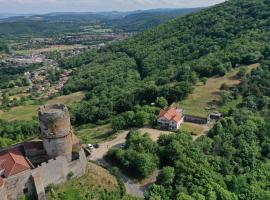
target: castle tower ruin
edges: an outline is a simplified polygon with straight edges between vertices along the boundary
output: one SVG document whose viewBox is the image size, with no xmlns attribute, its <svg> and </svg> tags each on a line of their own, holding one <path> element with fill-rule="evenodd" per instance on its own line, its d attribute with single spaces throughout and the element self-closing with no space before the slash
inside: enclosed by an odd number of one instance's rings
<svg viewBox="0 0 270 200">
<path fill-rule="evenodd" d="M 47 154 L 50 158 L 55 158 L 59 156 L 65 156 L 69 162 L 72 160 L 72 149 L 74 141 L 73 142 L 74 135 L 73 137 L 73 132 L 70 121 L 70 117 L 68 109 L 65 105 L 61 104 L 50 104 L 39 107 L 39 111 L 40 129 L 43 142 L 44 149 L 46 150 Z"/>
</svg>

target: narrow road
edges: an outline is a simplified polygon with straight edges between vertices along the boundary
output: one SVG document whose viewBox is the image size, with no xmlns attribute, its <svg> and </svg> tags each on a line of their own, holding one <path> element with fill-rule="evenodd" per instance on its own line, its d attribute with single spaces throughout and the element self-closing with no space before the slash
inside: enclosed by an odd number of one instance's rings
<svg viewBox="0 0 270 200">
<path fill-rule="evenodd" d="M 119 133 L 115 139 L 99 144 L 99 148 L 93 150 L 91 154 L 90 159 L 100 165 L 104 166 L 108 168 L 109 168 L 113 167 L 103 159 L 103 158 L 110 149 L 114 147 L 120 147 L 125 144 L 126 140 L 126 137 L 129 132 L 130 131 L 124 131 Z M 123 180 L 128 194 L 129 194 L 136 197 L 144 197 L 144 193 L 148 188 L 151 184 L 155 182 L 158 175 L 159 171 L 157 170 L 147 179 L 142 182 L 144 183 L 139 183 L 135 180 L 132 179 L 121 173 L 120 174 Z M 162 131 L 150 128 L 145 128 L 138 129 L 142 134 L 147 133 L 148 133 L 150 137 L 153 141 L 157 141 L 161 134 L 171 134 L 174 132 L 166 131 Z M 195 137 L 193 140 L 197 139 L 205 133 Z M 204 131 L 208 131 L 209 127 L 205 127 Z"/>
<path fill-rule="evenodd" d="M 103 158 L 109 150 L 110 149 L 114 147 L 121 147 L 126 141 L 126 137 L 129 131 L 124 131 L 120 133 L 119 133 L 116 138 L 110 141 L 106 142 L 103 143 L 99 145 L 99 148 L 93 150 L 90 157 L 90 160 L 94 161 L 100 165 L 111 168 L 111 165 L 104 160 Z M 138 197 L 144 197 L 144 193 L 145 191 L 149 186 L 150 185 L 156 181 L 156 177 L 158 176 L 158 170 L 152 174 L 148 179 L 143 182 L 145 183 L 139 183 L 136 181 L 126 176 L 122 173 L 120 174 L 123 180 L 128 194 Z M 161 134 L 170 134 L 173 132 L 165 131 L 161 131 L 149 128 L 143 128 L 138 130 L 143 134 L 147 132 L 153 141 L 157 141 Z"/>
</svg>

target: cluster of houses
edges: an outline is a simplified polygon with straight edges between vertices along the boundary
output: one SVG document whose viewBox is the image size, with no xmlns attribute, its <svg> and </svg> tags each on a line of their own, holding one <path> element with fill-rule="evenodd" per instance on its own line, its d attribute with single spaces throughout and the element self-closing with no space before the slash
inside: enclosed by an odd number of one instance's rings
<svg viewBox="0 0 270 200">
<path fill-rule="evenodd" d="M 54 43 L 67 44 L 78 44 L 83 42 L 94 41 L 119 41 L 127 39 L 130 35 L 131 34 L 125 33 L 105 33 L 101 34 L 92 34 L 74 35 L 68 35 L 60 37 L 55 39 Z"/>
<path fill-rule="evenodd" d="M 3 62 L 7 62 L 5 63 L 15 65 L 22 66 L 23 66 L 31 64 L 42 63 L 45 61 L 45 56 L 44 56 L 40 54 L 24 54 L 20 55 L 16 55 L 10 58 L 8 58 Z"/>
<path fill-rule="evenodd" d="M 184 115 L 184 110 L 179 108 L 176 108 L 170 107 L 163 110 L 161 110 L 157 118 L 158 125 L 162 128 L 165 129 L 172 130 L 176 130 L 180 129 L 181 124 L 185 122 L 189 122 L 199 124 L 207 124 L 214 121 L 218 121 L 222 116 L 221 113 L 220 113 L 216 111 L 212 112 L 207 118 L 197 117 L 199 116 Z"/>
<path fill-rule="evenodd" d="M 54 87 L 57 92 L 60 92 L 63 87 L 67 82 L 69 79 L 70 73 L 71 75 L 72 70 L 64 70 L 64 73 L 60 75 L 60 78 L 58 82 L 55 86 L 56 87 Z"/>
<path fill-rule="evenodd" d="M 46 93 L 44 97 L 44 98 L 48 98 L 49 97 L 53 94 L 61 91 L 61 90 L 66 83 L 69 79 L 70 73 L 71 75 L 72 70 L 64 70 L 60 77 L 59 81 L 54 85 L 51 84 L 49 80 L 46 80 L 47 69 L 43 68 L 31 73 L 27 72 L 24 74 L 27 79 L 28 79 L 32 86 L 29 90 L 28 92 L 30 93 L 34 92 L 35 93 L 41 93 L 45 92 Z"/>
</svg>

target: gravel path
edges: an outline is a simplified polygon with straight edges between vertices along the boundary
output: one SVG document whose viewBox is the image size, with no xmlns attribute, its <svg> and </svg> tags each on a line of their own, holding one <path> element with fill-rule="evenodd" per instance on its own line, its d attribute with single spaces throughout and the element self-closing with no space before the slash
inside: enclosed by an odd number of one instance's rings
<svg viewBox="0 0 270 200">
<path fill-rule="evenodd" d="M 121 147 L 126 141 L 126 137 L 129 131 L 124 131 L 120 133 L 119 133 L 116 138 L 110 141 L 99 144 L 99 148 L 93 150 L 90 157 L 91 160 L 94 161 L 99 164 L 107 167 L 111 167 L 109 163 L 106 162 L 103 158 L 109 150 L 110 149 L 114 147 Z M 138 182 L 128 177 L 121 173 L 121 176 L 125 184 L 126 189 L 128 194 L 138 197 L 143 197 L 145 191 L 150 185 L 156 181 L 156 177 L 158 176 L 158 171 L 157 171 L 142 183 L 138 183 Z M 173 132 L 165 131 L 161 131 L 149 128 L 141 128 L 143 129 L 139 129 L 139 130 L 142 134 L 147 132 L 148 134 L 149 132 L 150 137 L 153 141 L 157 141 L 161 134 L 170 134 Z"/>
<path fill-rule="evenodd" d="M 111 168 L 111 165 L 104 160 L 103 158 L 109 150 L 110 149 L 114 147 L 120 147 L 125 144 L 126 140 L 126 137 L 129 131 L 124 131 L 119 133 L 115 139 L 99 144 L 99 148 L 93 150 L 90 157 L 90 160 L 94 161 L 100 165 Z M 126 176 L 122 173 L 120 174 L 123 180 L 128 194 L 129 194 L 136 197 L 144 197 L 144 193 L 149 186 L 156 181 L 159 171 L 157 170 L 147 179 L 142 182 L 144 183 L 139 183 L 136 181 Z M 153 141 L 157 141 L 161 134 L 172 134 L 172 132 L 166 131 L 162 131 L 150 128 L 142 128 L 138 130 L 143 134 L 148 132 L 150 137 Z M 203 134 L 196 136 L 193 137 L 193 141 L 197 139 L 201 136 L 205 134 L 204 132 Z M 209 127 L 205 127 L 205 131 L 208 131 Z"/>
</svg>

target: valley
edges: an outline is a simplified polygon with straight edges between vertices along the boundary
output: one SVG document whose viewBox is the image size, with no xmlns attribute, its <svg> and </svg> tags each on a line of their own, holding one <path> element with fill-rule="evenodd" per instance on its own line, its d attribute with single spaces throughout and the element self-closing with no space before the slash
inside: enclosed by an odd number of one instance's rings
<svg viewBox="0 0 270 200">
<path fill-rule="evenodd" d="M 26 200 L 38 197 L 54 200 L 100 200 L 246 200 L 250 199 L 263 200 L 270 199 L 270 138 L 269 134 L 270 92 L 270 17 L 269 2 L 264 0 L 230 0 L 206 8 L 176 9 L 161 9 L 120 12 L 87 12 L 38 14 L 27 16 L 17 16 L 0 18 L 0 200 L 15 200 L 12 187 L 8 187 L 16 176 L 21 177 L 27 174 L 29 183 L 17 186 L 16 196 Z M 22 174 L 7 174 L 7 168 L 2 156 L 17 154 L 24 160 Z"/>
</svg>

